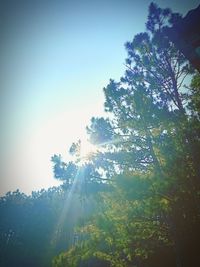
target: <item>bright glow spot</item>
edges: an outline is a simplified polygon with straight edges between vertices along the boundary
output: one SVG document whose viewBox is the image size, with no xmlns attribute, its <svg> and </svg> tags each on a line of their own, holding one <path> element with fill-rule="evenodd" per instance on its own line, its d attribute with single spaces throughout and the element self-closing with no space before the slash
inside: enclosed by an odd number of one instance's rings
<svg viewBox="0 0 200 267">
<path fill-rule="evenodd" d="M 82 161 L 87 161 L 90 157 L 91 156 L 96 152 L 97 152 L 97 146 L 96 146 L 92 144 L 86 140 L 82 139 L 84 140 L 81 140 L 80 154 L 81 160 Z"/>
</svg>

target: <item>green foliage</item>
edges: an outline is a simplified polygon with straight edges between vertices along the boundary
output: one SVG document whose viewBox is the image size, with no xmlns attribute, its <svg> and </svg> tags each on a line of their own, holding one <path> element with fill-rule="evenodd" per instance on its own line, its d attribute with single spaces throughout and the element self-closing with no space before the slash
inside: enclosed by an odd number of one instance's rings
<svg viewBox="0 0 200 267">
<path fill-rule="evenodd" d="M 197 265 L 198 254 L 196 249 L 200 235 L 199 226 L 200 221 L 199 204 L 200 191 L 199 168 L 200 151 L 199 120 L 199 75 L 195 75 L 191 85 L 185 85 L 187 75 L 192 74 L 192 69 L 185 58 L 164 33 L 165 27 L 177 22 L 180 16 L 169 9 L 162 9 L 152 3 L 149 8 L 149 13 L 147 23 L 147 31 L 136 35 L 131 42 L 126 43 L 127 54 L 125 75 L 117 82 L 111 79 L 108 85 L 104 88 L 105 98 L 105 110 L 111 114 L 112 119 L 92 118 L 90 127 L 87 128 L 92 142 L 96 142 L 99 146 L 99 151 L 90 158 L 90 165 L 99 178 L 106 177 L 105 181 L 111 184 L 110 191 L 95 195 L 99 204 L 93 215 L 93 218 L 79 228 L 79 241 L 71 249 L 55 258 L 54 263 L 55 267 L 70 266 L 83 266 L 80 264 L 89 264 L 85 266 L 97 266 L 98 262 L 112 266 L 126 267 L 133 266 L 186 266 Z M 169 261 L 160 255 L 168 255 Z M 90 263 L 91 259 L 95 260 L 95 264 Z M 92 177 L 90 172 L 87 177 Z"/>
<path fill-rule="evenodd" d="M 193 78 L 192 81 L 191 86 L 191 90 L 192 92 L 191 97 L 190 108 L 193 114 L 193 116 L 197 115 L 198 121 L 200 118 L 200 96 L 199 92 L 200 88 L 200 74 L 197 73 Z"/>
</svg>

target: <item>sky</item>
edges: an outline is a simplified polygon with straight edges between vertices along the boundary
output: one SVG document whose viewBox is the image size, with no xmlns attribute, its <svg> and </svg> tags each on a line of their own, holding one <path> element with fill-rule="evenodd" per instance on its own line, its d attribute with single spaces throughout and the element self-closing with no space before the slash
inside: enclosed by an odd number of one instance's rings
<svg viewBox="0 0 200 267">
<path fill-rule="evenodd" d="M 85 127 L 90 124 L 91 116 L 105 116 L 103 105 L 104 101 L 103 88 L 107 85 L 110 77 L 118 81 L 125 71 L 124 65 L 126 54 L 124 43 L 132 40 L 135 34 L 145 30 L 145 24 L 148 12 L 148 7 L 151 1 L 145 0 L 59 0 L 55 1 L 39 0 L 0 0 L 0 115 L 0 143 L 1 147 L 0 156 L 1 167 L 0 172 L 0 195 L 17 189 L 28 194 L 32 191 L 50 187 L 59 184 L 53 177 L 51 158 L 54 154 L 61 154 L 66 161 L 70 144 L 79 139 L 87 139 Z M 155 1 L 161 8 L 170 7 L 173 11 L 182 13 L 184 16 L 189 10 L 198 6 L 200 2 L 193 0 L 161 0 Z"/>
</svg>

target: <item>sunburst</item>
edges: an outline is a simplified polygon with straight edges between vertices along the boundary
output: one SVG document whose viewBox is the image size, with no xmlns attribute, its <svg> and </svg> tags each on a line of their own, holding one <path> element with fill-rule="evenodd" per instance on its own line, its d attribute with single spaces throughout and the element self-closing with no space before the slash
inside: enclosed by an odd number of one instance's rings
<svg viewBox="0 0 200 267">
<path fill-rule="evenodd" d="M 93 154 L 97 152 L 97 146 L 96 146 L 92 144 L 89 141 L 85 140 L 81 140 L 80 151 L 80 155 L 81 161 L 84 161 L 82 162 L 89 160 L 89 159 Z"/>
</svg>

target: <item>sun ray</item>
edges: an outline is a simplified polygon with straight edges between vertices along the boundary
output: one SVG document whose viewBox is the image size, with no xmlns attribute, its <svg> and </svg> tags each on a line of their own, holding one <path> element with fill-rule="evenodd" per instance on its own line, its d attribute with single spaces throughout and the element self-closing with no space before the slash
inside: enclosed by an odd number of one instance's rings
<svg viewBox="0 0 200 267">
<path fill-rule="evenodd" d="M 77 189 L 81 186 L 84 179 L 84 166 L 80 166 L 74 179 L 74 181 L 67 195 L 67 197 L 65 200 L 64 205 L 55 228 L 51 239 L 51 245 L 56 244 L 57 240 L 59 240 L 59 233 L 66 219 L 66 216 L 69 211 L 70 206 L 72 203 L 72 199 Z M 78 210 L 77 213 L 78 215 Z"/>
</svg>

